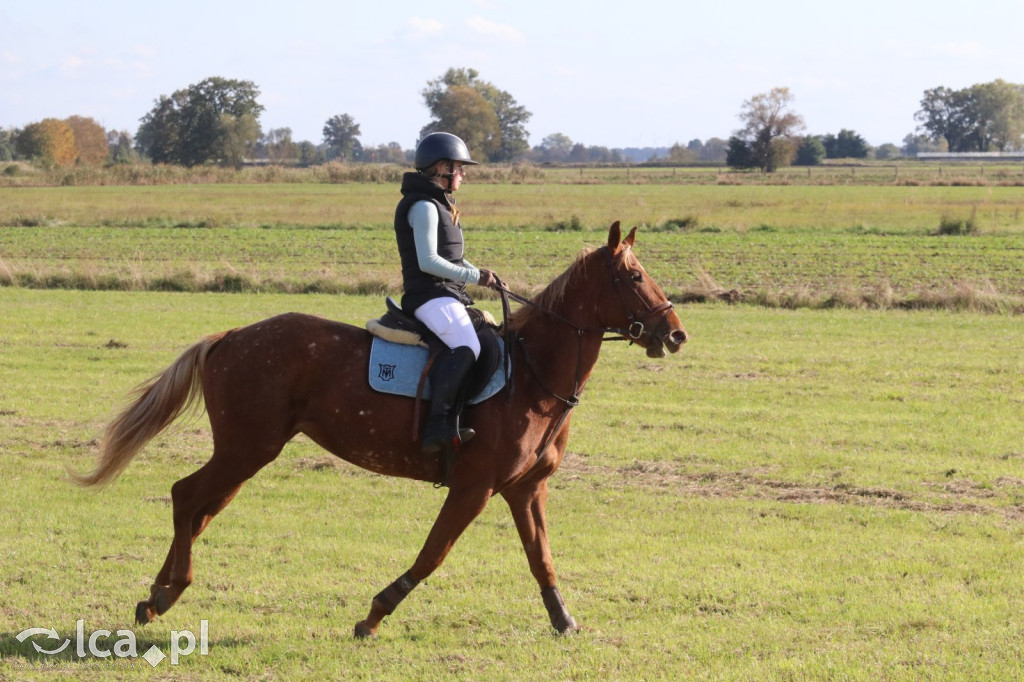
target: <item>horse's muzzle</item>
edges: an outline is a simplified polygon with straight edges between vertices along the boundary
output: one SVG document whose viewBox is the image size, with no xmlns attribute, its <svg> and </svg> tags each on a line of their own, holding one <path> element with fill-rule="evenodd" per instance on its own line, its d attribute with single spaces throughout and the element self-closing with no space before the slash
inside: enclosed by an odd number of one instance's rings
<svg viewBox="0 0 1024 682">
<path fill-rule="evenodd" d="M 646 349 L 646 355 L 651 358 L 661 358 L 666 357 L 667 352 L 676 353 L 688 339 L 688 334 L 682 327 L 672 328 L 667 323 L 664 330 L 659 330 L 660 333 L 650 334 L 650 340 Z"/>
</svg>

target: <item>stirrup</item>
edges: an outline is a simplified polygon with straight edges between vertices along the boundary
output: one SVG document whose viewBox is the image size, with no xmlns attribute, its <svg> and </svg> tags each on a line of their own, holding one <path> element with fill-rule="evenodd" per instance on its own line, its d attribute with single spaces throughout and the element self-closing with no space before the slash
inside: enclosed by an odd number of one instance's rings
<svg viewBox="0 0 1024 682">
<path fill-rule="evenodd" d="M 441 437 L 427 441 L 425 437 L 421 449 L 424 454 L 434 454 L 440 451 L 450 441 L 456 449 L 471 440 L 476 434 L 475 430 L 471 428 L 459 428 L 457 437 L 450 432 Z"/>
</svg>

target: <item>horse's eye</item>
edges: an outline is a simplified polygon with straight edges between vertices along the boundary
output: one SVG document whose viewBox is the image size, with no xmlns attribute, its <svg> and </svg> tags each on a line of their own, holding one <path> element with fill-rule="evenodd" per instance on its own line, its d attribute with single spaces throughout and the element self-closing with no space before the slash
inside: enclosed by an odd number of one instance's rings
<svg viewBox="0 0 1024 682">
<path fill-rule="evenodd" d="M 631 280 L 638 283 L 643 280 L 643 276 L 642 272 L 638 270 L 633 270 L 635 271 L 631 271 L 630 276 Z"/>
</svg>

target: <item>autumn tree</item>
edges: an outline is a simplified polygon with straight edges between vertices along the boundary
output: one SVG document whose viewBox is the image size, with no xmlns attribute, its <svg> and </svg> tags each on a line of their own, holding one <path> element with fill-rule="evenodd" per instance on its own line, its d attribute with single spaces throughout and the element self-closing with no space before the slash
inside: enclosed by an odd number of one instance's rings
<svg viewBox="0 0 1024 682">
<path fill-rule="evenodd" d="M 420 132 L 421 137 L 431 132 L 444 131 L 458 135 L 467 143 L 473 156 L 482 160 L 510 162 L 522 157 L 529 151 L 528 133 L 525 127 L 532 114 L 516 101 L 511 94 L 480 78 L 476 69 L 459 69 L 451 68 L 442 76 L 429 82 L 422 94 L 433 119 Z M 470 139 L 476 140 L 476 145 L 470 143 Z"/>
<path fill-rule="evenodd" d="M 332 117 L 326 122 L 322 131 L 324 144 L 327 148 L 327 157 L 331 159 L 354 160 L 358 158 L 358 153 L 361 149 L 361 144 L 358 139 L 361 133 L 359 124 L 348 114 L 340 114 Z"/>
<path fill-rule="evenodd" d="M 729 161 L 730 165 L 738 165 L 740 159 L 750 167 L 758 167 L 764 172 L 773 172 L 779 167 L 791 163 L 802 140 L 797 134 L 805 128 L 803 118 L 791 110 L 792 96 L 787 87 L 777 87 L 766 93 L 759 94 L 744 102 L 739 117 L 744 126 L 729 140 L 730 156 L 736 163 Z"/>
<path fill-rule="evenodd" d="M 138 149 L 157 163 L 175 163 L 191 167 L 212 162 L 236 166 L 240 164 L 240 154 L 254 146 L 259 137 L 259 116 L 265 108 L 256 101 L 259 94 L 259 88 L 250 81 L 211 77 L 157 100 L 152 110 L 143 117 L 135 139 Z"/>
<path fill-rule="evenodd" d="M 74 164 L 77 156 L 74 133 L 70 125 L 66 121 L 53 118 L 48 118 L 38 122 L 27 125 L 18 136 L 16 146 L 17 153 L 26 158 L 37 160 L 46 165 L 69 166 Z"/>
<path fill-rule="evenodd" d="M 96 166 L 104 164 L 109 159 L 109 151 L 106 130 L 92 118 L 83 117 L 75 115 L 65 119 L 73 131 L 76 154 L 76 162 L 81 165 Z"/>
</svg>

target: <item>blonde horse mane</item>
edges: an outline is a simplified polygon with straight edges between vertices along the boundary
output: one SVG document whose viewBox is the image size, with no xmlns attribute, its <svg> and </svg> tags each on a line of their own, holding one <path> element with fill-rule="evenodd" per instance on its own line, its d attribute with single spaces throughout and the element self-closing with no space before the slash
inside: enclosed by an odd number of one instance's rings
<svg viewBox="0 0 1024 682">
<path fill-rule="evenodd" d="M 535 305 L 524 305 L 509 317 L 509 327 L 514 330 L 520 330 L 538 315 L 543 315 L 542 310 L 549 310 L 562 301 L 569 285 L 585 273 L 588 261 L 588 256 L 594 252 L 592 248 L 584 247 L 571 265 L 551 282 L 538 294 L 532 299 Z"/>
</svg>

